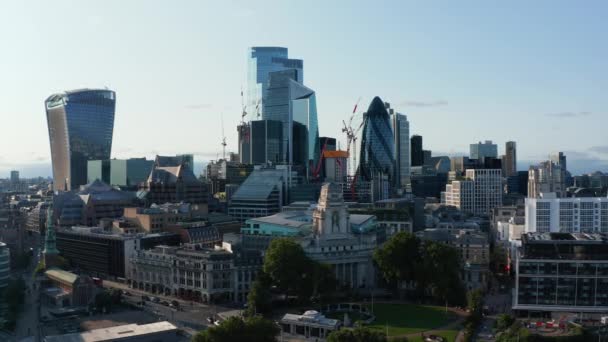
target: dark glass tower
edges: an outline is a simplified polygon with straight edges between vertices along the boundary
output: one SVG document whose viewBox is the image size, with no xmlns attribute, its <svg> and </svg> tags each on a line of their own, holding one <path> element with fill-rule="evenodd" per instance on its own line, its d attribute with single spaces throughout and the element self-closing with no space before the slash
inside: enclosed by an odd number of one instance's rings
<svg viewBox="0 0 608 342">
<path fill-rule="evenodd" d="M 284 149 L 283 140 L 283 125 L 281 121 L 267 120 L 250 121 L 250 148 L 251 164 L 261 164 L 269 162 L 277 163 L 281 162 L 281 157 Z"/>
<path fill-rule="evenodd" d="M 423 143 L 422 136 L 418 135 L 413 135 L 410 140 L 411 140 L 411 166 L 422 166 L 424 163 L 424 154 L 422 144 Z"/>
<path fill-rule="evenodd" d="M 51 95 L 45 102 L 51 150 L 54 184 L 54 190 L 68 190 L 75 189 L 87 182 L 87 161 L 110 159 L 113 132 L 115 109 L 115 92 L 110 90 L 90 89 L 82 89 Z"/>
<path fill-rule="evenodd" d="M 393 183 L 395 166 L 393 133 L 391 128 L 390 119 L 384 103 L 379 97 L 375 97 L 372 101 L 364 117 L 364 124 L 361 143 L 360 166 L 360 175 L 366 180 L 372 180 L 376 174 L 384 174 L 389 176 L 389 182 Z"/>
</svg>

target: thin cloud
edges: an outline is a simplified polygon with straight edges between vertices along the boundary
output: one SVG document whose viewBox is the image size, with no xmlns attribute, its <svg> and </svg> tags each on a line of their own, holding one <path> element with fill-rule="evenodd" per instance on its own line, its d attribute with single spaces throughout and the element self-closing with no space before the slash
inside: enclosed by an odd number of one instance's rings
<svg viewBox="0 0 608 342">
<path fill-rule="evenodd" d="M 192 104 L 185 107 L 188 109 L 193 110 L 208 109 L 212 107 L 213 105 L 209 103 L 203 103 L 201 104 Z"/>
<path fill-rule="evenodd" d="M 438 100 L 434 101 L 404 101 L 399 104 L 403 106 L 416 107 L 433 107 L 444 106 L 448 105 L 448 102 L 443 100 Z"/>
<path fill-rule="evenodd" d="M 602 146 L 594 146 L 590 148 L 589 147 L 589 152 L 590 151 L 602 154 L 608 154 L 608 145 L 604 145 Z"/>
<path fill-rule="evenodd" d="M 545 115 L 556 118 L 573 118 L 580 117 L 589 116 L 591 113 L 587 111 L 574 112 L 570 112 L 566 111 L 568 112 L 564 112 L 548 113 Z"/>
</svg>

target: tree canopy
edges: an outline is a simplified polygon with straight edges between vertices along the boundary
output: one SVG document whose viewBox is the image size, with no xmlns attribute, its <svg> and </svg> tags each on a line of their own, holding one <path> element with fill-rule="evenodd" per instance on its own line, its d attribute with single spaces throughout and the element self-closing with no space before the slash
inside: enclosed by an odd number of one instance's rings
<svg viewBox="0 0 608 342">
<path fill-rule="evenodd" d="M 387 341 L 386 335 L 380 332 L 372 330 L 366 327 L 357 327 L 353 329 L 341 329 L 333 332 L 328 335 L 327 340 L 329 342 L 383 342 Z"/>
<path fill-rule="evenodd" d="M 201 331 L 192 338 L 192 342 L 228 342 L 237 341 L 260 342 L 274 342 L 280 331 L 279 327 L 271 321 L 258 316 L 252 316 L 244 319 L 240 317 L 231 317 L 221 322 L 219 326 L 210 327 L 209 329 Z"/>
</svg>

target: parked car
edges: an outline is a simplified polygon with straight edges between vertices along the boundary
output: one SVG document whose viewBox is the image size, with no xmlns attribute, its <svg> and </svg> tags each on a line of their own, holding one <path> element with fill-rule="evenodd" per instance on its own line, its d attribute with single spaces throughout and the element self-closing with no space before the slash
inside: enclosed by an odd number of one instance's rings
<svg viewBox="0 0 608 342">
<path fill-rule="evenodd" d="M 142 300 L 144 301 L 148 301 L 152 299 L 150 297 L 146 295 L 142 295 Z"/>
<path fill-rule="evenodd" d="M 166 301 L 161 301 L 160 304 L 165 306 L 169 306 L 169 303 Z"/>
<path fill-rule="evenodd" d="M 171 303 L 171 305 L 175 307 L 179 307 L 179 302 L 175 300 L 172 300 Z"/>
<path fill-rule="evenodd" d="M 131 296 L 131 293 L 125 290 L 123 290 L 123 295 L 127 296 Z"/>
<path fill-rule="evenodd" d="M 160 301 L 161 300 L 157 297 L 151 297 L 150 300 L 155 303 L 159 303 Z"/>
</svg>

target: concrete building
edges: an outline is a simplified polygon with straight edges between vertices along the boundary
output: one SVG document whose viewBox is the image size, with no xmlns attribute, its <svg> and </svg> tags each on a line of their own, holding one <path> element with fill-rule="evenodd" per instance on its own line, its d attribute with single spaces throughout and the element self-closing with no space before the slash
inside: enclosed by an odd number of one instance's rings
<svg viewBox="0 0 608 342">
<path fill-rule="evenodd" d="M 531 166 L 528 172 L 528 189 L 527 196 L 530 198 L 539 198 L 544 193 L 555 193 L 557 197 L 565 197 L 566 191 L 566 185 L 565 180 L 566 174 L 564 169 L 553 161 L 545 161 L 536 166 Z"/>
<path fill-rule="evenodd" d="M 550 232 L 577 233 L 608 233 L 608 197 L 584 197 L 558 198 L 553 194 L 547 194 L 539 198 L 526 198 L 525 203 L 525 231 L 528 233 L 537 232 L 541 233 Z"/>
<path fill-rule="evenodd" d="M 157 156 L 155 160 L 154 165 L 147 180 L 142 185 L 138 193 L 138 197 L 148 205 L 155 203 L 182 202 L 199 205 L 202 211 L 206 208 L 209 194 L 207 185 L 198 179 L 193 172 L 191 162 L 187 156 L 180 157 L 169 157 Z"/>
<path fill-rule="evenodd" d="M 327 318 L 319 312 L 313 310 L 309 310 L 300 315 L 286 313 L 280 321 L 280 326 L 283 333 L 287 336 L 293 336 L 297 338 L 313 339 L 318 340 L 325 340 L 330 333 L 339 329 L 341 325 L 340 320 Z"/>
<path fill-rule="evenodd" d="M 74 227 L 57 231 L 57 248 L 73 267 L 77 268 L 94 276 L 106 276 L 118 278 L 124 278 L 129 271 L 130 265 L 129 259 L 137 250 L 152 248 L 157 245 L 178 245 L 180 241 L 180 235 L 171 233 L 145 234 L 116 234 L 104 231 L 95 227 Z"/>
<path fill-rule="evenodd" d="M 503 160 L 502 164 L 503 168 L 503 177 L 510 177 L 516 175 L 517 171 L 517 161 L 516 146 L 516 142 L 512 141 L 508 141 L 505 145 L 505 155 L 503 156 Z"/>
<path fill-rule="evenodd" d="M 362 234 L 356 235 L 351 231 L 350 216 L 344 203 L 341 186 L 333 183 L 323 185 L 319 202 L 313 213 L 313 232 L 311 236 L 299 240 L 307 255 L 312 259 L 332 266 L 339 284 L 349 286 L 354 289 L 367 289 L 376 287 L 375 271 L 372 259 L 372 254 L 377 245 L 375 234 Z"/>
<path fill-rule="evenodd" d="M 125 207 L 133 206 L 136 202 L 136 197 L 133 192 L 123 191 L 114 188 L 98 180 L 91 183 L 81 186 L 78 191 L 62 192 L 54 196 L 53 201 L 54 211 L 52 216 L 59 227 L 69 227 L 75 225 L 95 226 L 99 224 L 101 219 L 112 218 L 117 218 L 122 216 Z"/>
<path fill-rule="evenodd" d="M 136 324 L 129 324 L 105 328 L 96 329 L 81 333 L 73 333 L 61 335 L 47 336 L 42 340 L 45 342 L 137 342 L 143 342 L 147 341 L 162 342 L 177 342 L 183 339 L 180 335 L 177 327 L 166 321 L 140 325 Z"/>
<path fill-rule="evenodd" d="M 522 246 L 517 256 L 515 266 L 515 286 L 513 302 L 513 309 L 522 312 L 538 311 L 568 313 L 608 313 L 608 234 L 558 233 L 527 233 L 522 236 Z"/>
<path fill-rule="evenodd" d="M 461 180 L 456 180 L 446 186 L 446 190 L 442 194 L 442 203 L 446 205 L 453 206 L 463 211 L 472 213 L 476 215 L 489 215 L 492 209 L 502 205 L 502 181 L 500 169 L 468 169 L 465 174 L 465 178 Z"/>
<path fill-rule="evenodd" d="M 496 158 L 498 157 L 497 146 L 496 144 L 493 144 L 491 140 L 487 140 L 484 142 L 479 142 L 475 144 L 470 144 L 470 154 L 469 158 L 472 159 L 482 160 L 487 157 Z"/>
<path fill-rule="evenodd" d="M 57 307 L 82 306 L 86 306 L 92 303 L 97 292 L 97 287 L 89 276 L 76 274 L 55 268 L 47 269 L 44 274 L 48 281 L 47 287 L 43 290 L 44 300 L 48 303 Z"/>
</svg>

